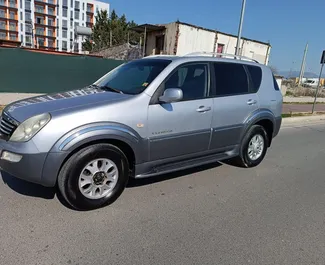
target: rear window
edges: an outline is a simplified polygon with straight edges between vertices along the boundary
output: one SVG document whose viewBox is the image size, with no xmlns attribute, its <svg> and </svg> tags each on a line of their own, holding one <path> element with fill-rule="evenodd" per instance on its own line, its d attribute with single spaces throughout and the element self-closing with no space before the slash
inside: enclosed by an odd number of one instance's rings
<svg viewBox="0 0 325 265">
<path fill-rule="evenodd" d="M 255 93 L 258 91 L 261 84 L 262 76 L 262 72 L 261 68 L 257 66 L 247 65 L 246 66 L 249 72 L 250 76 L 250 88 L 251 92 Z"/>
<path fill-rule="evenodd" d="M 273 75 L 274 88 L 277 92 L 278 91 L 280 90 L 277 82 L 274 76 Z"/>
</svg>

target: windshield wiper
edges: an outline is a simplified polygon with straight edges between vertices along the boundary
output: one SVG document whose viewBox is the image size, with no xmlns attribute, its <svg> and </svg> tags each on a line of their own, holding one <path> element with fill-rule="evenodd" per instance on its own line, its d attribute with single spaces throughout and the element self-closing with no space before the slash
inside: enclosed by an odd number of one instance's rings
<svg viewBox="0 0 325 265">
<path fill-rule="evenodd" d="M 123 92 L 119 90 L 105 85 L 106 86 L 99 86 L 98 88 L 114 92 L 122 94 L 125 94 Z"/>
</svg>

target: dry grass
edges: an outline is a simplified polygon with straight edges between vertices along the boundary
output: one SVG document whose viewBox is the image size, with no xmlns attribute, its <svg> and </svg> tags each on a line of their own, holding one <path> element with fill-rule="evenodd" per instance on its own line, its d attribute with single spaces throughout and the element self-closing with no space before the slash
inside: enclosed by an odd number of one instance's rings
<svg viewBox="0 0 325 265">
<path fill-rule="evenodd" d="M 297 88 L 292 88 L 287 90 L 286 95 L 286 96 L 301 97 L 314 97 L 316 92 L 316 89 L 311 88 L 299 87 L 295 87 Z M 324 89 L 319 89 L 318 96 L 318 97 L 325 98 L 325 93 Z"/>
</svg>

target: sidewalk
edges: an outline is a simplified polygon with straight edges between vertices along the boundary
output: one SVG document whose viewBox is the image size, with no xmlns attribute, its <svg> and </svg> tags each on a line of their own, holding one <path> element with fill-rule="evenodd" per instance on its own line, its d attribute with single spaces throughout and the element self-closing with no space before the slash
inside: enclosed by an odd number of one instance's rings
<svg viewBox="0 0 325 265">
<path fill-rule="evenodd" d="M 283 102 L 286 103 L 313 103 L 314 101 L 314 97 L 289 97 L 285 96 L 284 98 L 283 96 Z M 317 102 L 320 103 L 325 103 L 325 98 L 317 98 Z"/>
</svg>

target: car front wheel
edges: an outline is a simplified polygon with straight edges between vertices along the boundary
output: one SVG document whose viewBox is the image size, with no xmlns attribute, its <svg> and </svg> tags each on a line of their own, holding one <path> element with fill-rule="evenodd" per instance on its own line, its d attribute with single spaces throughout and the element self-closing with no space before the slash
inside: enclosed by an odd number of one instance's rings
<svg viewBox="0 0 325 265">
<path fill-rule="evenodd" d="M 121 150 L 115 146 L 108 144 L 96 144 L 82 149 L 70 157 L 63 166 L 58 177 L 58 188 L 64 199 L 74 208 L 80 210 L 90 210 L 102 207 L 113 203 L 121 194 L 125 188 L 128 180 L 129 168 L 127 158 Z"/>
</svg>

